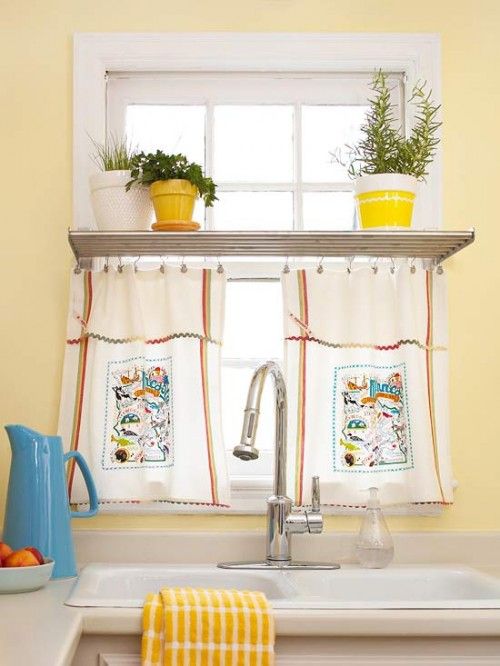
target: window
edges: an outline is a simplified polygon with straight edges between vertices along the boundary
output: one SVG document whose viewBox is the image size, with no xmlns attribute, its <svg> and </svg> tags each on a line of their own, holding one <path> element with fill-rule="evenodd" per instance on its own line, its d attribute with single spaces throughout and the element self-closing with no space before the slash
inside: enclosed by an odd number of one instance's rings
<svg viewBox="0 0 500 666">
<path fill-rule="evenodd" d="M 370 75 L 325 74 L 321 75 L 211 73 L 178 75 L 164 72 L 148 74 L 119 73 L 108 77 L 107 88 L 108 129 L 119 136 L 124 132 L 132 144 L 145 151 L 181 152 L 201 164 L 218 185 L 218 203 L 208 210 L 198 201 L 195 217 L 206 229 L 233 230 L 352 229 L 355 221 L 352 188 L 345 167 L 332 161 L 332 153 L 343 145 L 357 140 L 367 109 Z M 261 453 L 257 461 L 243 462 L 231 455 L 232 449 L 239 440 L 247 389 L 254 368 L 268 359 L 282 360 L 281 290 L 276 278 L 276 267 L 265 263 L 247 261 L 230 267 L 230 278 L 245 271 L 244 281 L 228 282 L 222 377 L 224 434 L 234 487 L 256 478 L 264 485 L 270 486 L 273 466 L 274 420 L 270 385 L 266 386 L 258 437 Z M 394 74 L 392 81 L 394 101 L 400 109 L 404 91 L 403 77 Z"/>
<path fill-rule="evenodd" d="M 77 41 L 75 119 L 75 219 L 79 228 L 89 227 L 85 219 L 86 200 L 78 183 L 89 164 L 82 152 L 89 135 L 103 138 L 107 132 L 126 133 L 133 143 L 145 151 L 161 148 L 167 152 L 181 152 L 203 165 L 219 186 L 217 206 L 206 210 L 199 202 L 194 217 L 207 230 L 330 230 L 352 229 L 355 221 L 352 188 L 344 167 L 333 162 L 331 154 L 340 146 L 356 141 L 367 108 L 368 84 L 375 67 L 382 67 L 391 74 L 393 100 L 401 112 L 399 119 L 403 126 L 405 91 L 418 77 L 436 81 L 438 61 L 435 43 L 418 37 L 307 35 L 222 35 L 82 35 Z M 252 370 L 264 360 L 282 358 L 280 273 L 284 259 L 222 261 L 232 281 L 228 282 L 223 370 L 224 433 L 236 496 L 265 495 L 271 484 L 274 435 L 273 401 L 266 395 L 257 439 L 262 456 L 256 461 L 244 463 L 229 454 L 239 440 L 246 394 Z M 439 216 L 438 181 L 431 173 L 430 192 L 417 215 L 421 220 L 433 206 Z M 250 509 L 264 510 L 261 499 Z"/>
<path fill-rule="evenodd" d="M 371 74 L 307 74 L 300 76 L 292 73 L 268 74 L 170 74 L 166 72 L 148 74 L 110 73 L 107 83 L 107 127 L 118 135 L 125 132 L 133 144 L 146 151 L 159 148 L 168 152 L 184 152 L 190 160 L 199 162 L 218 184 L 219 201 L 213 209 L 203 210 L 200 203 L 196 213 L 205 228 L 222 230 L 267 229 L 279 230 L 352 229 L 354 222 L 354 206 L 351 186 L 345 167 L 333 161 L 332 154 L 346 143 L 356 142 L 366 112 Z M 403 76 L 394 74 L 392 78 L 394 103 L 401 109 L 404 96 Z"/>
</svg>

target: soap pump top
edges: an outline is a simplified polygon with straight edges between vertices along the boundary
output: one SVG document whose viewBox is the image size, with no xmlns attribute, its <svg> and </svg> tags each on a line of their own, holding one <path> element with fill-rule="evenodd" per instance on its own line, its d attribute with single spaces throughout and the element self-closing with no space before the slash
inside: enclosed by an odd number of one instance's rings
<svg viewBox="0 0 500 666">
<path fill-rule="evenodd" d="M 367 509 L 380 509 L 380 503 L 378 495 L 378 488 L 376 487 L 371 487 L 368 489 L 369 493 L 369 498 L 367 504 Z"/>
<path fill-rule="evenodd" d="M 378 488 L 372 487 L 368 489 L 370 494 L 358 537 L 356 543 L 356 555 L 359 563 L 362 567 L 369 568 L 382 568 L 388 565 L 392 561 L 394 553 L 393 542 L 380 506 L 378 494 Z"/>
</svg>

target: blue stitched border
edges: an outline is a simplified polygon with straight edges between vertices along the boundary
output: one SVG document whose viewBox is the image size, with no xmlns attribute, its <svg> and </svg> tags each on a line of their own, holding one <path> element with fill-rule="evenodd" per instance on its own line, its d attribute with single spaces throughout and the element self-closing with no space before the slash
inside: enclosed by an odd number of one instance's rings
<svg viewBox="0 0 500 666">
<path fill-rule="evenodd" d="M 112 361 L 108 361 L 105 394 L 106 398 L 105 403 L 104 428 L 103 442 L 101 460 L 102 469 L 106 471 L 120 471 L 142 469 L 160 469 L 173 467 L 175 460 L 175 434 L 174 397 L 172 367 L 172 356 L 151 359 L 141 356 L 125 359 Z M 108 406 L 110 385 L 111 366 L 121 364 L 129 363 L 135 361 L 140 361 L 145 364 L 164 363 L 168 363 L 171 381 L 171 389 L 170 393 L 171 409 L 172 418 L 171 422 L 172 438 L 172 449 L 171 462 L 160 462 L 152 464 L 138 464 L 107 467 L 105 463 L 109 413 Z"/>
<path fill-rule="evenodd" d="M 352 364 L 334 367 L 333 388 L 332 413 L 332 433 L 333 437 L 332 442 L 332 468 L 334 472 L 355 473 L 365 473 L 396 472 L 405 471 L 414 468 L 414 464 L 413 449 L 411 431 L 411 420 L 409 400 L 408 386 L 406 362 L 393 365 L 382 365 L 382 366 L 370 364 Z M 336 467 L 337 437 L 337 390 L 338 382 L 337 380 L 339 371 L 352 368 L 361 368 L 377 370 L 399 370 L 403 372 L 406 395 L 405 407 L 407 418 L 409 461 L 402 466 L 398 467 L 394 467 L 397 463 L 386 463 L 372 468 L 358 469 L 351 467 Z"/>
</svg>

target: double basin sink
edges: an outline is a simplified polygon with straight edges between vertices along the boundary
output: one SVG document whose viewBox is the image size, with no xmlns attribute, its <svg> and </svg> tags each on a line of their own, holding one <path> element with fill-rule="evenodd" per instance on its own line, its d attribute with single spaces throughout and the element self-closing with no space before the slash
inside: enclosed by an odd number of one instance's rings
<svg viewBox="0 0 500 666">
<path fill-rule="evenodd" d="M 335 571 L 301 570 L 290 571 L 284 570 L 254 571 L 218 569 L 215 565 L 126 565 L 92 564 L 84 568 L 66 604 L 71 606 L 90 607 L 141 608 L 147 593 L 157 591 L 164 587 L 188 587 L 251 590 L 264 592 L 274 609 L 463 609 L 478 608 L 489 609 L 500 608 L 500 580 L 470 568 L 449 566 L 394 566 L 380 571 L 347 567 Z"/>
</svg>

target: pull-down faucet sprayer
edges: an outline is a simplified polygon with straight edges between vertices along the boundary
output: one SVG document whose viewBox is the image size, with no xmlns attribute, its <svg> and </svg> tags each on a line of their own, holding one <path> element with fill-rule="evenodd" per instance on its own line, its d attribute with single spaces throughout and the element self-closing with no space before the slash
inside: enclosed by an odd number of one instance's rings
<svg viewBox="0 0 500 666">
<path fill-rule="evenodd" d="M 308 532 L 314 534 L 321 533 L 323 528 L 323 518 L 320 512 L 320 500 L 319 477 L 312 477 L 312 510 L 301 513 L 292 513 L 292 501 L 287 495 L 286 468 L 287 440 L 287 396 L 286 387 L 282 373 L 277 363 L 269 361 L 258 368 L 253 375 L 248 393 L 240 444 L 234 448 L 233 455 L 245 461 L 254 460 L 260 455 L 255 445 L 255 438 L 259 419 L 260 405 L 265 380 L 269 374 L 273 377 L 275 404 L 275 461 L 273 495 L 267 499 L 267 545 L 265 562 L 241 562 L 219 563 L 220 568 L 260 568 L 335 569 L 340 568 L 338 564 L 306 562 L 293 562 L 291 555 L 291 534 Z"/>
</svg>

